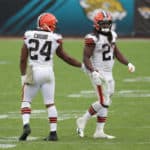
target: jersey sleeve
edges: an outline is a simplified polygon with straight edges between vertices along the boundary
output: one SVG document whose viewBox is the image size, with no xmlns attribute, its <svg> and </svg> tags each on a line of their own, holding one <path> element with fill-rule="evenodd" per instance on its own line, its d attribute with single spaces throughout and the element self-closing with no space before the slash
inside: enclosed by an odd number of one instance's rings
<svg viewBox="0 0 150 150">
<path fill-rule="evenodd" d="M 112 31 L 112 43 L 116 43 L 117 37 L 118 37 L 116 32 L 114 31 Z"/>
<path fill-rule="evenodd" d="M 90 34 L 89 34 L 85 36 L 84 43 L 86 46 L 92 46 L 96 44 L 96 37 Z"/>
<path fill-rule="evenodd" d="M 55 34 L 54 37 L 55 35 L 55 39 L 58 44 L 64 43 L 63 42 L 63 38 L 61 34 Z"/>
<path fill-rule="evenodd" d="M 31 35 L 30 31 L 26 31 L 24 34 L 24 35 L 23 39 L 25 44 L 27 45 L 27 40 L 28 42 L 29 37 L 31 37 Z"/>
</svg>

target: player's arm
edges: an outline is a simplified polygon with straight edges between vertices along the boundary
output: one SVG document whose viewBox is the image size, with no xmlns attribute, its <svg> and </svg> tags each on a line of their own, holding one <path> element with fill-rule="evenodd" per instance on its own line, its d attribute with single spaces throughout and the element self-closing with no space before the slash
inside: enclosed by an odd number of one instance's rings
<svg viewBox="0 0 150 150">
<path fill-rule="evenodd" d="M 114 52 L 114 54 L 118 61 L 123 64 L 128 66 L 128 70 L 131 72 L 134 72 L 135 70 L 135 66 L 129 62 L 125 56 L 120 52 L 119 48 L 115 45 Z"/>
<path fill-rule="evenodd" d="M 97 69 L 96 71 L 92 64 L 90 58 L 93 54 L 93 52 L 95 48 L 95 43 L 93 39 L 91 38 L 86 38 L 85 41 L 85 43 L 83 55 L 83 60 L 84 64 L 86 67 L 91 73 L 91 75 L 93 83 L 97 84 L 95 85 L 100 85 L 102 84 L 102 80 L 103 80 L 101 75 Z"/>
<path fill-rule="evenodd" d="M 95 46 L 95 45 L 94 41 L 90 38 L 86 39 L 85 40 L 85 44 L 83 54 L 83 60 L 84 64 L 89 71 L 92 72 L 94 71 L 94 68 L 91 62 L 90 57 L 92 56 Z"/>
<path fill-rule="evenodd" d="M 20 63 L 20 69 L 21 75 L 25 75 L 26 73 L 27 64 L 28 54 L 28 50 L 25 44 L 24 43 L 21 50 Z"/>
<path fill-rule="evenodd" d="M 28 54 L 28 50 L 25 44 L 24 43 L 21 50 L 20 63 L 20 68 L 21 78 L 22 86 L 24 83 L 26 72 L 27 64 Z"/>
<path fill-rule="evenodd" d="M 67 63 L 73 66 L 77 67 L 81 67 L 81 63 L 72 57 L 67 54 L 64 50 L 63 48 L 62 41 L 58 41 L 59 43 L 59 45 L 56 51 L 57 56 Z"/>
</svg>

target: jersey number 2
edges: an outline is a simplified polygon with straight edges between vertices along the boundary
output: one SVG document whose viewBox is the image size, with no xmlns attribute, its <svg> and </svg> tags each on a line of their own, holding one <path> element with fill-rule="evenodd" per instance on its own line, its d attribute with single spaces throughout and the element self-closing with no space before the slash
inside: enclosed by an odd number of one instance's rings
<svg viewBox="0 0 150 150">
<path fill-rule="evenodd" d="M 34 43 L 36 45 L 33 47 L 29 47 L 30 54 L 30 58 L 33 60 L 38 60 L 38 55 L 33 53 L 35 52 L 39 50 L 39 52 L 40 55 L 45 56 L 45 61 L 46 61 L 50 60 L 51 46 L 51 41 L 45 41 L 45 42 L 41 48 L 40 51 L 39 48 L 39 43 L 40 45 L 39 40 L 35 39 L 30 39 L 29 42 L 30 44 Z"/>
<path fill-rule="evenodd" d="M 111 56 L 109 55 L 110 51 L 110 45 L 106 44 L 102 45 L 102 48 L 106 50 L 103 52 L 103 61 L 107 61 L 111 60 Z"/>
</svg>

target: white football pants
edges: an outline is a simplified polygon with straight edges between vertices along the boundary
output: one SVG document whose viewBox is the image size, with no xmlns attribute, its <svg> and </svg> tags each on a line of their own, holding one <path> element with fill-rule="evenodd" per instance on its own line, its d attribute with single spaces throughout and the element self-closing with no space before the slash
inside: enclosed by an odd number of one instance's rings
<svg viewBox="0 0 150 150">
<path fill-rule="evenodd" d="M 109 106 L 111 103 L 111 98 L 110 98 L 113 94 L 114 93 L 115 83 L 113 79 L 112 74 L 111 72 L 103 72 L 104 78 L 105 76 L 106 83 L 103 84 L 99 86 L 95 85 L 93 81 L 92 82 L 92 78 L 90 78 L 92 83 L 92 85 L 93 85 L 97 95 L 98 99 L 98 100 L 102 106 L 103 105 Z"/>
<path fill-rule="evenodd" d="M 53 68 L 49 66 L 46 67 L 33 67 L 33 79 L 34 83 L 33 85 L 29 85 L 25 84 L 23 90 L 23 101 L 25 101 L 31 103 L 32 101 L 32 100 L 39 90 L 41 90 L 43 97 L 45 106 L 47 104 L 53 104 L 54 102 L 55 86 L 55 78 Z"/>
</svg>

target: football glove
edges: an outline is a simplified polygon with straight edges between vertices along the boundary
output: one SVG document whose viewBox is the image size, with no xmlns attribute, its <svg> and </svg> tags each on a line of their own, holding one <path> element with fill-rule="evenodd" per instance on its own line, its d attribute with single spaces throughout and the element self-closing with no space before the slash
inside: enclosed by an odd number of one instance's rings
<svg viewBox="0 0 150 150">
<path fill-rule="evenodd" d="M 102 85 L 102 82 L 106 81 L 105 80 L 103 76 L 104 75 L 102 75 L 98 72 L 97 71 L 93 71 L 91 75 L 93 82 L 97 85 Z"/>
<path fill-rule="evenodd" d="M 135 71 L 135 67 L 132 63 L 128 63 L 128 68 L 129 72 L 134 72 Z"/>
<path fill-rule="evenodd" d="M 21 85 L 23 86 L 25 82 L 26 78 L 26 75 L 22 75 L 21 78 Z"/>
<path fill-rule="evenodd" d="M 87 71 L 84 63 L 82 63 L 81 66 L 81 70 L 85 73 Z"/>
</svg>

